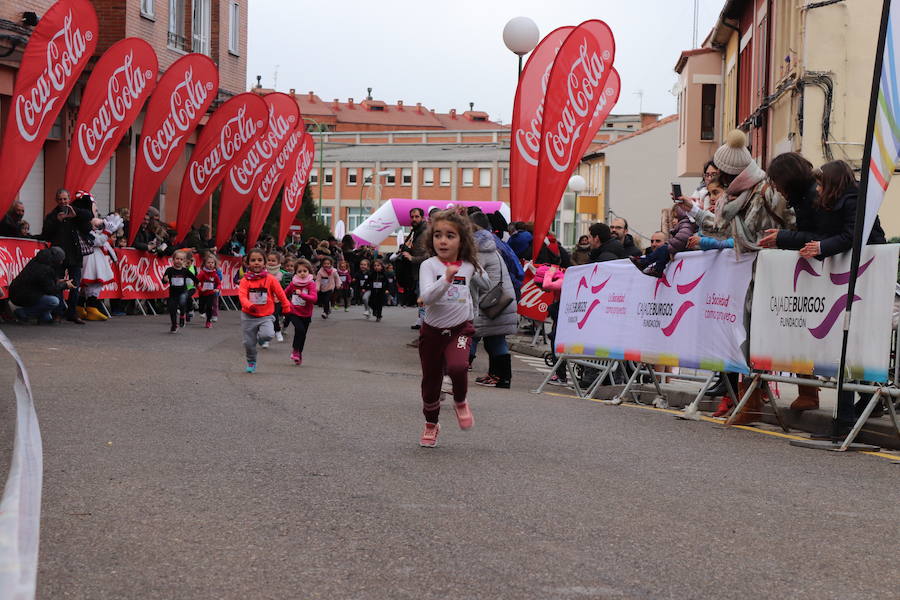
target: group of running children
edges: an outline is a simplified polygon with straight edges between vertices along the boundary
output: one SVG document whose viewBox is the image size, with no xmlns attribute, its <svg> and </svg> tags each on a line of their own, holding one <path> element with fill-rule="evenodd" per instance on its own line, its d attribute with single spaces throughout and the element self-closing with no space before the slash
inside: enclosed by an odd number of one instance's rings
<svg viewBox="0 0 900 600">
<path fill-rule="evenodd" d="M 396 284 L 394 276 L 381 260 L 368 261 L 362 260 L 356 273 L 351 273 L 348 261 L 339 261 L 336 269 L 330 257 L 322 258 L 317 271 L 306 258 L 283 258 L 280 253 L 253 249 L 245 258 L 245 264 L 235 276 L 242 313 L 248 373 L 256 372 L 257 344 L 267 349 L 272 338 L 284 342 L 283 328 L 292 324 L 295 330 L 291 360 L 298 365 L 302 364 L 302 355 L 314 305 L 320 305 L 322 319 L 328 319 L 333 306 L 342 305 L 348 312 L 352 296 L 358 293 L 365 306 L 364 316 L 368 319 L 373 316 L 379 323 Z M 162 276 L 163 283 L 168 285 L 167 309 L 170 317 L 170 333 L 177 334 L 192 318 L 194 292 L 198 297 L 198 312 L 206 317 L 205 327 L 210 328 L 215 320 L 214 311 L 221 288 L 223 274 L 213 253 L 205 255 L 199 269 L 194 266 L 192 252 L 186 249 L 174 252 L 171 265 Z M 255 338 L 251 336 L 250 331 L 256 332 Z"/>
</svg>

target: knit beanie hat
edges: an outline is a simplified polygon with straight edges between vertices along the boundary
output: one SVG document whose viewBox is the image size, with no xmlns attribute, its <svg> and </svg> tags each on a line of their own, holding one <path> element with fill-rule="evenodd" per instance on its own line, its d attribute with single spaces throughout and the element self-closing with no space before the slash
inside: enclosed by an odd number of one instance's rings
<svg viewBox="0 0 900 600">
<path fill-rule="evenodd" d="M 726 142 L 716 150 L 713 160 L 715 166 L 725 173 L 732 175 L 738 175 L 751 163 L 753 159 L 747 147 L 747 138 L 745 133 L 739 129 L 735 129 L 728 133 L 726 137 Z"/>
</svg>

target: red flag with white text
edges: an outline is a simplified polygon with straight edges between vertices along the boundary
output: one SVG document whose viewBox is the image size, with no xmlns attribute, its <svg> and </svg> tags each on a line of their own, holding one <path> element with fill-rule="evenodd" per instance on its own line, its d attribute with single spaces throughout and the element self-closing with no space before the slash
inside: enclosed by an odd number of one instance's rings
<svg viewBox="0 0 900 600">
<path fill-rule="evenodd" d="M 537 171 L 540 149 L 542 119 L 546 87 L 555 57 L 561 45 L 575 27 L 566 25 L 553 31 L 543 38 L 531 53 L 521 73 L 516 91 L 511 128 L 512 136 L 509 165 L 511 221 L 531 221 L 534 217 L 535 208 Z"/>
<path fill-rule="evenodd" d="M 106 165 L 112 154 L 136 118 L 155 87 L 158 70 L 158 61 L 154 49 L 144 39 L 132 37 L 121 40 L 112 45 L 97 62 L 84 89 L 67 163 L 64 186 L 73 192 L 77 190 L 90 190 Z"/>
<path fill-rule="evenodd" d="M 269 166 L 276 158 L 300 120 L 299 106 L 295 99 L 285 93 L 275 92 L 263 96 L 269 110 L 268 129 L 254 143 L 247 146 L 235 157 L 224 180 L 220 198 L 215 243 L 216 247 L 223 247 L 234 230 L 241 216 L 255 195 Z"/>
<path fill-rule="evenodd" d="M 134 169 L 131 202 L 131 221 L 136 224 L 140 222 L 163 182 L 181 155 L 190 136 L 217 95 L 219 82 L 218 69 L 211 59 L 203 54 L 193 53 L 182 57 L 173 63 L 160 78 L 147 106 L 140 137 Z M 129 233 L 129 244 L 133 243 L 138 227 L 132 226 Z"/>
<path fill-rule="evenodd" d="M 176 240 L 181 241 L 187 234 L 197 215 L 224 177 L 233 161 L 243 149 L 253 144 L 267 128 L 268 111 L 266 103 L 260 95 L 250 92 L 245 92 L 232 97 L 216 110 L 207 122 L 199 136 L 181 182 L 176 228 Z"/>
<path fill-rule="evenodd" d="M 286 178 L 289 164 L 294 164 L 297 154 L 300 152 L 305 131 L 305 126 L 302 119 L 276 158 L 270 165 L 263 178 L 251 205 L 251 215 L 246 248 L 254 247 L 263 226 L 272 208 L 274 201 L 282 187 Z"/>
<path fill-rule="evenodd" d="M 94 52 L 98 41 L 98 24 L 94 8 L 88 0 L 59 0 L 45 12 L 31 34 L 16 77 L 0 150 L 0 163 L 3 167 L 3 176 L 0 180 L 0 214 L 4 214 L 12 204 L 28 175 L 72 89 Z"/>
<path fill-rule="evenodd" d="M 542 246 L 570 176 L 580 162 L 583 150 L 593 135 L 590 131 L 598 105 L 605 103 L 608 96 L 606 84 L 611 72 L 615 53 L 615 43 L 611 30 L 603 21 L 591 20 L 583 23 L 573 30 L 560 48 L 553 65 L 548 82 L 543 114 L 540 155 L 537 174 L 533 253 L 535 258 Z"/>
<path fill-rule="evenodd" d="M 293 222 L 302 204 L 303 195 L 307 186 L 315 154 L 315 146 L 313 138 L 309 133 L 305 132 L 302 142 L 294 160 L 288 163 L 282 198 L 282 204 L 278 237 L 276 242 L 281 243 L 286 239 L 289 228 Z"/>
</svg>

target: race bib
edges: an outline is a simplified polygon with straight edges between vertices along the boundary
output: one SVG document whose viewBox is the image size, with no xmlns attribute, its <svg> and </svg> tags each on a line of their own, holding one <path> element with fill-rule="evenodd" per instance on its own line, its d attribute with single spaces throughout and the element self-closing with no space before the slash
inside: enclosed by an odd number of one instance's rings
<svg viewBox="0 0 900 600">
<path fill-rule="evenodd" d="M 267 289 L 250 289 L 248 296 L 251 303 L 257 305 L 265 305 L 267 302 Z"/>
<path fill-rule="evenodd" d="M 293 295 L 292 296 L 292 305 L 302 307 L 307 305 L 306 300 L 303 299 L 300 295 L 296 294 L 295 294 Z"/>
<path fill-rule="evenodd" d="M 373 284 L 373 288 L 376 289 L 381 289 L 382 287 L 382 282 L 374 282 Z"/>
<path fill-rule="evenodd" d="M 341 275 L 340 278 L 340 280 L 342 283 L 346 283 L 347 281 L 347 276 L 345 275 Z"/>
<path fill-rule="evenodd" d="M 185 278 L 183 277 L 173 277 L 171 280 L 171 286 L 176 287 L 183 287 L 185 284 Z"/>
<path fill-rule="evenodd" d="M 466 304 L 469 300 L 469 291 L 465 277 L 459 276 L 455 276 L 451 284 L 444 295 L 443 302 L 448 303 L 461 303 Z"/>
<path fill-rule="evenodd" d="M 215 289 L 214 288 L 214 282 L 210 281 L 205 281 L 202 283 L 202 287 L 201 289 L 206 291 Z"/>
</svg>

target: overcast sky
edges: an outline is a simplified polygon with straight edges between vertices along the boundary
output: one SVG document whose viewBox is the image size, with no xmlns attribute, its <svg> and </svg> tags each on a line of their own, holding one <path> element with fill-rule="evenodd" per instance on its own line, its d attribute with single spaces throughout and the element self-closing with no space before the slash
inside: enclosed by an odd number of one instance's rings
<svg viewBox="0 0 900 600">
<path fill-rule="evenodd" d="M 691 48 L 694 0 L 519 0 L 457 0 L 453 2 L 396 0 L 315 2 L 296 2 L 292 0 L 252 0 L 249 4 L 248 85 L 256 85 L 256 76 L 261 74 L 263 86 L 284 91 L 294 87 L 301 94 L 311 90 L 327 101 L 338 98 L 345 103 L 350 96 L 358 101 L 365 97 L 367 87 L 373 87 L 373 97 L 392 104 L 401 99 L 407 104 L 421 103 L 440 112 L 468 110 L 469 101 L 496 121 L 510 122 L 516 81 L 517 59 L 502 43 L 502 29 L 510 18 L 523 15 L 534 19 L 542 37 L 555 28 L 597 18 L 608 22 L 616 38 L 615 65 L 622 78 L 622 92 L 613 113 L 636 113 L 642 104 L 638 92 L 643 91 L 642 110 L 667 115 L 676 112 L 676 102 L 671 92 L 675 79 L 673 68 L 680 52 Z M 724 0 L 699 0 L 699 43 L 705 38 L 724 4 Z"/>
</svg>

